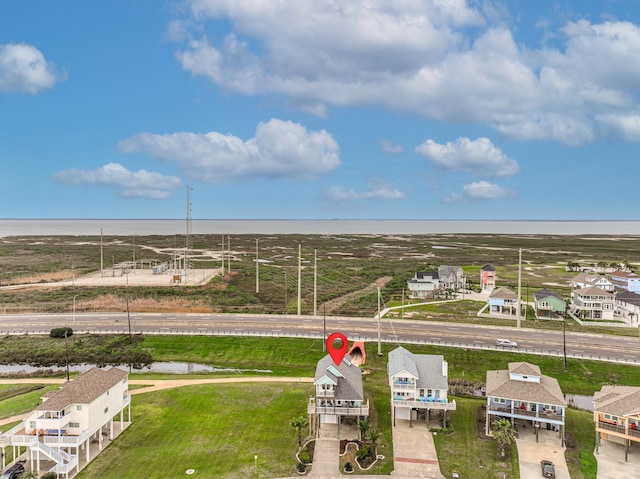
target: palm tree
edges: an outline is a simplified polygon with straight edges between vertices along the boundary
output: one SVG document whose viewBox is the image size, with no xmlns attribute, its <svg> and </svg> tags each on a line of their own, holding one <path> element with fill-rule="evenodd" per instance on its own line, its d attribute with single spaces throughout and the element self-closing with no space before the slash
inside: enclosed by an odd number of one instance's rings
<svg viewBox="0 0 640 479">
<path fill-rule="evenodd" d="M 492 425 L 492 433 L 493 437 L 497 440 L 500 445 L 501 451 L 501 458 L 504 458 L 506 454 L 506 447 L 514 443 L 515 441 L 515 432 L 509 420 L 505 418 L 494 421 Z"/>
<path fill-rule="evenodd" d="M 363 419 L 361 419 L 358 423 L 358 429 L 360 433 L 360 438 L 363 440 L 369 431 L 370 427 L 370 422 L 367 417 Z"/>
<path fill-rule="evenodd" d="M 302 416 L 290 419 L 290 426 L 297 430 L 298 440 L 298 445 L 299 451 L 302 447 L 302 429 L 306 428 L 309 425 L 307 417 Z"/>
<path fill-rule="evenodd" d="M 374 455 L 374 456 L 377 455 L 377 442 L 381 435 L 381 433 L 374 429 L 371 429 L 368 434 L 368 438 L 371 443 Z"/>
</svg>

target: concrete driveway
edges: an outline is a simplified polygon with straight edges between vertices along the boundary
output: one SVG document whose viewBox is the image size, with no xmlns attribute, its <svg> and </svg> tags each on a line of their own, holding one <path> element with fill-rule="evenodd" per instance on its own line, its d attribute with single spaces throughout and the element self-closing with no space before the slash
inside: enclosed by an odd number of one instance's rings
<svg viewBox="0 0 640 479">
<path fill-rule="evenodd" d="M 540 461 L 544 459 L 552 461 L 555 465 L 556 479 L 570 479 L 569 473 L 564 454 L 565 448 L 561 447 L 558 434 L 551 431 L 541 430 L 539 434 L 538 442 L 536 444 L 536 437 L 534 433 L 529 431 L 521 433 L 516 442 L 518 450 L 520 473 L 520 479 L 541 479 L 541 470 Z"/>
<path fill-rule="evenodd" d="M 437 455 L 432 434 L 429 430 L 427 423 L 423 421 L 412 421 L 412 427 L 409 426 L 409 421 L 396 419 L 396 424 L 393 428 L 394 470 L 391 475 L 409 478 L 444 479 L 440 471 Z"/>
<path fill-rule="evenodd" d="M 613 443 L 606 441 L 602 441 L 601 445 L 599 446 L 594 454 L 598 464 L 597 473 L 597 479 L 640 479 L 640 447 L 632 446 L 626 463 L 624 460 L 624 449 L 622 445 Z"/>
</svg>

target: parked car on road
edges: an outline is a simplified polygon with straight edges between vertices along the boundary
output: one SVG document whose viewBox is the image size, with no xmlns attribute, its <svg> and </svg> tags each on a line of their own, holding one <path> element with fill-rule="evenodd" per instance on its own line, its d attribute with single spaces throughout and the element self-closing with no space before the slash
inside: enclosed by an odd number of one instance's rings
<svg viewBox="0 0 640 479">
<path fill-rule="evenodd" d="M 16 479 L 22 476 L 25 471 L 24 465 L 26 461 L 24 460 L 19 460 L 0 475 L 0 479 Z"/>
<path fill-rule="evenodd" d="M 517 348 L 518 346 L 517 342 L 512 340 L 506 339 L 497 339 L 496 342 L 496 346 L 499 347 L 508 347 Z"/>
<path fill-rule="evenodd" d="M 542 460 L 541 462 L 541 466 L 542 476 L 546 478 L 554 478 L 556 477 L 554 464 L 550 461 L 546 460 Z"/>
</svg>

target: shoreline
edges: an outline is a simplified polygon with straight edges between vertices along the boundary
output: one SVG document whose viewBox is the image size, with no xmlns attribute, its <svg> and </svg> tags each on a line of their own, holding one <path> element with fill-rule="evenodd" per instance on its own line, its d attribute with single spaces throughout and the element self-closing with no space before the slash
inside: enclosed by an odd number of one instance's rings
<svg viewBox="0 0 640 479">
<path fill-rule="evenodd" d="M 558 235 L 640 236 L 640 221 L 605 220 L 422 220 L 364 219 L 360 220 L 332 219 L 302 220 L 294 219 L 192 219 L 191 234 L 271 234 L 275 235 L 290 234 L 315 235 L 414 235 L 445 234 Z M 41 236 L 98 236 L 102 233 L 111 236 L 134 236 L 186 234 L 186 219 L 0 219 L 0 237 Z"/>
</svg>

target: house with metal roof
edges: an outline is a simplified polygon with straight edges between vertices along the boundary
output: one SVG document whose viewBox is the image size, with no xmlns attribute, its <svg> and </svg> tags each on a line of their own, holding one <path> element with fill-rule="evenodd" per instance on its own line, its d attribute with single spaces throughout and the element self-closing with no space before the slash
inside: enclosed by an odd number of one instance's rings
<svg viewBox="0 0 640 479">
<path fill-rule="evenodd" d="M 389 359 L 387 367 L 391 392 L 392 415 L 394 426 L 396 418 L 411 421 L 417 419 L 417 413 L 422 410 L 426 411 L 426 418 L 428 423 L 432 410 L 442 411 L 442 417 L 443 427 L 446 427 L 446 412 L 456 410 L 456 402 L 448 400 L 448 362 L 440 355 L 413 354 L 401 346 L 389 352 Z"/>
<path fill-rule="evenodd" d="M 491 370 L 486 373 L 486 434 L 490 435 L 492 422 L 498 419 L 505 418 L 510 420 L 513 426 L 517 428 L 529 425 L 536 434 L 536 440 L 540 429 L 552 430 L 558 434 L 562 445 L 564 445 L 564 437 L 566 406 L 564 396 L 556 379 L 542 374 L 538 366 L 527 362 L 513 362 L 508 365 L 508 370 Z"/>
<path fill-rule="evenodd" d="M 534 293 L 534 310 L 537 318 L 550 318 L 559 316 L 563 317 L 566 311 L 566 303 L 562 297 L 556 293 L 547 289 L 542 289 Z"/>
<path fill-rule="evenodd" d="M 627 461 L 629 451 L 633 443 L 640 445 L 640 387 L 604 385 L 593 397 L 594 411 L 594 419 L 596 431 L 596 452 L 603 440 L 619 444 L 624 448 L 625 461 Z"/>
<path fill-rule="evenodd" d="M 355 417 L 359 420 L 369 416 L 369 403 L 364 398 L 361 369 L 351 361 L 351 357 L 347 354 L 339 364 L 335 363 L 329 354 L 318 361 L 314 378 L 315 396 L 310 398 L 307 410 L 312 433 L 318 430 L 323 423 L 338 424 L 338 430 L 343 417 Z"/>
<path fill-rule="evenodd" d="M 482 292 L 492 292 L 496 285 L 496 268 L 489 264 L 487 264 L 481 268 L 480 273 L 480 284 Z"/>
<path fill-rule="evenodd" d="M 43 464 L 60 477 L 68 478 L 73 469 L 79 473 L 81 466 L 80 451 L 84 449 L 85 459 L 82 464 L 89 463 L 96 442 L 99 451 L 103 449 L 104 436 L 114 439 L 114 419 L 119 415 L 120 431 L 131 421 L 130 396 L 128 389 L 128 372 L 115 368 L 107 370 L 92 368 L 75 379 L 62 384 L 58 391 L 52 391 L 42 396 L 42 401 L 22 422 L 12 429 L 0 435 L 0 443 L 4 468 L 4 450 L 8 445 L 18 449 L 17 458 L 23 447 L 27 450 L 29 459 L 34 462 L 33 468 L 39 473 Z M 124 421 L 124 409 L 128 410 L 127 422 Z"/>
</svg>

